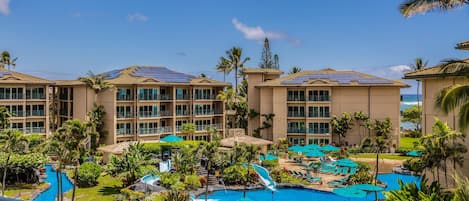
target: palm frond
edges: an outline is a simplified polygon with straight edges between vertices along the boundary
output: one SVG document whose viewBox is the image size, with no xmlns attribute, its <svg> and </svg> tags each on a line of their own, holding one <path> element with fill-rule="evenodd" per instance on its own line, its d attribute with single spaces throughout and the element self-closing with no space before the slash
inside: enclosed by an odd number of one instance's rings
<svg viewBox="0 0 469 201">
<path fill-rule="evenodd" d="M 441 66 L 440 64 L 441 69 L 440 71 L 445 74 L 451 74 L 464 75 L 469 76 L 469 62 L 468 60 L 452 59 L 445 59 L 446 60 L 443 60 Z"/>
<path fill-rule="evenodd" d="M 461 131 L 465 131 L 469 125 L 469 102 L 467 102 L 460 107 L 458 116 L 459 120 L 459 127 Z"/>
<path fill-rule="evenodd" d="M 444 89 L 439 92 L 436 98 L 435 103 L 436 108 L 439 109 L 446 114 L 447 114 L 452 111 L 459 106 L 460 106 L 469 102 L 469 85 L 455 85 Z"/>
<path fill-rule="evenodd" d="M 407 0 L 407 1 L 401 4 L 399 8 L 401 14 L 407 17 L 420 13 L 425 13 L 429 11 L 439 10 L 440 11 L 445 11 L 459 7 L 464 6 L 462 5 L 468 4 L 468 0 Z"/>
</svg>

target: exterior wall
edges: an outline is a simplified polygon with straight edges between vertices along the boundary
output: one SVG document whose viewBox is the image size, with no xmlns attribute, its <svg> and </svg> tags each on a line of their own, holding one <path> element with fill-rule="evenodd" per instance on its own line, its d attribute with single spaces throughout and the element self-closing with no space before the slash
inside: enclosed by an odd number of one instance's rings
<svg viewBox="0 0 469 201">
<path fill-rule="evenodd" d="M 255 110 L 255 111 L 260 113 L 261 107 L 260 109 L 260 104 L 262 101 L 261 99 L 262 95 L 260 95 L 260 89 L 256 88 L 255 86 L 263 82 L 263 75 L 261 74 L 249 74 L 248 77 L 248 95 L 247 99 L 248 103 L 248 108 Z M 253 130 L 259 127 L 260 117 L 261 116 L 258 116 L 248 120 L 248 135 L 252 136 L 253 132 Z"/>
<path fill-rule="evenodd" d="M 283 88 L 277 88 L 277 87 L 272 89 L 272 113 L 276 115 L 273 119 L 272 129 L 273 133 L 272 140 L 275 142 L 277 142 L 279 138 L 286 138 L 287 124 L 287 119 L 285 118 L 287 113 L 287 108 L 285 105 L 285 101 L 287 98 L 287 89 L 282 87 Z"/>
<path fill-rule="evenodd" d="M 442 79 L 426 79 L 422 80 L 422 99 L 423 103 L 422 112 L 422 130 L 423 134 L 428 134 L 432 132 L 432 127 L 435 121 L 435 117 L 445 122 L 447 122 L 450 127 L 454 129 L 459 129 L 458 122 L 457 113 L 453 112 L 446 115 L 438 111 L 435 107 L 435 98 L 439 92 L 441 90 L 446 87 L 457 84 L 469 84 L 469 79 L 459 78 L 446 78 Z M 464 157 L 464 167 L 458 170 L 464 173 L 464 175 L 469 176 L 469 153 L 466 153 Z M 465 142 L 467 147 L 469 147 L 469 131 L 466 131 L 466 138 Z"/>
<path fill-rule="evenodd" d="M 267 114 L 272 113 L 276 114 L 273 107 L 273 89 L 271 88 L 262 88 L 258 89 L 260 92 L 260 100 L 258 101 L 262 102 L 258 111 L 260 115 L 256 117 L 256 121 L 251 121 L 253 122 L 252 129 L 256 129 L 262 125 L 262 121 L 266 120 L 260 116 L 262 115 L 260 114 Z M 262 138 L 270 140 L 273 140 L 274 138 L 272 130 L 274 129 L 270 128 L 271 129 L 261 130 L 261 134 Z M 273 124 L 271 125 L 274 125 L 276 120 L 275 116 L 273 119 Z"/>
</svg>

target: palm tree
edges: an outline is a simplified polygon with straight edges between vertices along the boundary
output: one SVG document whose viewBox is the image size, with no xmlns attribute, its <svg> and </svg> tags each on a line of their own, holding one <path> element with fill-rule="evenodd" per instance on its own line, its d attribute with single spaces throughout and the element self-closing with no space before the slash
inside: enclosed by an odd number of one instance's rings
<svg viewBox="0 0 469 201">
<path fill-rule="evenodd" d="M 95 104 L 90 112 L 88 112 L 87 116 L 89 120 L 90 127 L 94 129 L 89 133 L 93 137 L 92 141 L 94 140 L 95 142 L 94 144 L 92 143 L 92 149 L 96 148 L 99 144 L 101 139 L 101 133 L 103 132 L 104 126 L 104 117 L 106 113 L 104 107 L 104 106 Z"/>
<path fill-rule="evenodd" d="M 188 139 L 194 140 L 194 134 L 196 130 L 196 125 L 193 123 L 185 123 L 181 125 L 182 129 L 181 127 L 181 132 L 188 135 Z"/>
<path fill-rule="evenodd" d="M 419 57 L 415 59 L 415 64 L 412 64 L 411 67 L 412 71 L 419 71 L 425 69 L 428 63 L 428 61 L 423 62 L 423 59 Z M 420 85 L 420 81 L 422 80 L 417 79 L 417 94 L 416 92 L 417 100 L 417 108 L 419 112 L 420 110 L 420 102 L 419 97 Z"/>
<path fill-rule="evenodd" d="M 375 135 L 373 138 L 372 143 L 374 144 L 374 148 L 376 152 L 375 183 L 376 185 L 379 169 L 379 154 L 383 152 L 388 149 L 389 145 L 389 134 L 390 134 L 392 130 L 392 126 L 391 121 L 388 117 L 386 119 L 382 121 L 376 120 L 375 121 L 373 125 L 373 130 L 375 131 Z"/>
<path fill-rule="evenodd" d="M 424 13 L 428 11 L 436 10 L 445 11 L 456 8 L 464 6 L 469 4 L 469 0 L 406 0 L 405 2 L 401 4 L 399 9 L 400 9 L 401 14 L 405 16 L 405 17 L 409 17 L 415 14 L 420 13 Z"/>
<path fill-rule="evenodd" d="M 5 68 L 5 66 L 8 66 L 8 70 L 10 70 L 10 66 L 16 66 L 16 61 L 18 58 L 16 57 L 12 59 L 10 53 L 7 51 L 3 51 L 0 56 L 0 68 Z"/>
<path fill-rule="evenodd" d="M 226 57 L 221 57 L 220 60 L 219 64 L 222 64 L 222 66 L 229 66 L 223 68 L 229 69 L 233 69 L 235 72 L 235 94 L 237 94 L 238 88 L 238 69 L 240 69 L 244 68 L 244 64 L 251 59 L 247 57 L 243 59 L 242 56 L 242 48 L 238 47 L 233 47 L 227 51 L 226 52 Z"/>
<path fill-rule="evenodd" d="M 356 122 L 357 121 L 359 128 L 365 127 L 365 122 L 370 119 L 369 118 L 364 112 L 360 111 L 361 112 L 357 112 L 353 113 L 353 118 Z M 362 135 L 361 134 L 363 133 L 359 132 L 360 138 L 361 139 L 362 139 Z"/>
<path fill-rule="evenodd" d="M 245 181 L 246 182 L 245 185 L 243 193 L 243 197 L 246 198 L 246 189 L 250 179 L 250 173 L 251 163 L 257 159 L 258 155 L 259 147 L 255 145 L 249 144 L 251 145 L 244 145 L 245 147 L 244 157 L 247 163 L 247 177 Z"/>
<path fill-rule="evenodd" d="M 217 156 L 217 154 L 219 143 L 215 141 L 214 142 L 210 142 L 204 145 L 200 150 L 201 150 L 201 154 L 207 161 L 207 181 L 205 191 L 205 201 L 209 200 L 208 199 L 208 184 L 210 173 L 211 167 L 213 162 Z"/>
<path fill-rule="evenodd" d="M 454 177 L 454 178 L 456 185 L 454 189 L 453 190 L 454 194 L 453 201 L 469 201 L 469 179 L 466 177 L 464 178 L 456 174 Z"/>
<path fill-rule="evenodd" d="M 97 75 L 90 71 L 87 75 L 86 77 L 80 77 L 79 80 L 80 81 L 86 84 L 87 87 L 91 89 L 95 92 L 94 102 L 96 102 L 97 96 L 100 93 L 106 90 L 115 88 L 115 86 L 109 82 L 105 80 L 105 77 L 101 75 Z"/>
<path fill-rule="evenodd" d="M 2 181 L 2 196 L 4 196 L 5 189 L 6 185 L 6 181 L 7 171 L 12 153 L 16 153 L 24 151 L 27 146 L 28 142 L 27 138 L 19 131 L 17 130 L 4 130 L 0 135 L 0 144 L 3 152 L 7 154 L 7 157 L 4 165 Z"/>
<path fill-rule="evenodd" d="M 230 62 L 226 59 L 227 58 L 221 57 L 219 62 L 216 67 L 216 70 L 219 72 L 223 72 L 224 76 L 224 77 L 223 81 L 226 82 L 226 76 L 233 70 L 231 64 L 230 66 Z"/>
<path fill-rule="evenodd" d="M 5 106 L 0 106 L 0 127 L 1 129 L 5 129 L 9 127 L 10 125 L 10 120 L 11 114 Z"/>
<path fill-rule="evenodd" d="M 297 66 L 295 66 L 291 68 L 288 74 L 291 74 L 289 75 L 293 74 L 303 71 L 301 70 L 303 69 Z"/>
</svg>

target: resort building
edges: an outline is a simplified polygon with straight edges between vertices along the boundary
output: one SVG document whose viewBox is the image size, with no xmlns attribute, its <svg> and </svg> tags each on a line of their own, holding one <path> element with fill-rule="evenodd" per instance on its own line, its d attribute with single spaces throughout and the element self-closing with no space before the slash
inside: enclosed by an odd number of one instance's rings
<svg viewBox="0 0 469 201">
<path fill-rule="evenodd" d="M 1 68 L 0 71 L 0 106 L 5 106 L 11 115 L 10 122 L 10 128 L 19 130 L 27 134 L 41 134 L 45 135 L 49 133 L 49 98 L 48 94 L 49 88 L 53 83 L 51 81 Z"/>
<path fill-rule="evenodd" d="M 261 114 L 249 120 L 248 135 L 256 134 L 256 130 L 266 124 L 271 124 L 270 128 L 261 129 L 259 134 L 262 138 L 276 142 L 280 138 L 286 138 L 293 145 L 338 143 L 338 137 L 332 136 L 330 122 L 333 115 L 341 116 L 343 112 L 353 113 L 362 111 L 372 119 L 384 120 L 388 116 L 392 123 L 392 143 L 398 146 L 400 129 L 400 89 L 409 86 L 401 82 L 382 78 L 353 71 L 342 71 L 327 69 L 301 72 L 281 77 L 282 72 L 275 69 L 245 69 L 248 82 L 248 107 Z M 350 145 L 360 144 L 363 138 L 369 135 L 368 131 L 355 123 L 354 127 L 347 134 L 343 142 Z M 271 122 L 267 122 L 265 116 L 269 114 L 275 114 Z"/>
<path fill-rule="evenodd" d="M 216 98 L 219 92 L 223 91 L 225 87 L 230 86 L 229 83 L 221 82 L 206 78 L 198 77 L 174 71 L 164 67 L 134 66 L 102 73 L 106 80 L 115 86 L 115 89 L 106 90 L 97 94 L 83 83 L 77 80 L 69 81 L 56 81 L 56 91 L 59 95 L 59 123 L 72 118 L 86 120 L 87 112 L 91 111 L 94 104 L 103 105 L 106 113 L 105 118 L 106 144 L 113 144 L 126 141 L 145 140 L 157 140 L 169 134 L 175 134 L 185 139 L 204 140 L 211 140 L 207 127 L 218 129 L 221 135 L 225 135 L 225 112 L 224 103 Z M 182 125 L 190 122 L 196 125 L 194 134 L 182 133 Z"/>
<path fill-rule="evenodd" d="M 442 74 L 440 66 L 435 66 L 437 67 L 428 68 L 415 72 L 407 73 L 404 78 L 407 79 L 413 79 L 420 80 L 422 84 L 422 133 L 427 134 L 432 133 L 432 127 L 435 122 L 435 118 L 438 118 L 448 124 L 453 129 L 459 129 L 457 110 L 446 115 L 437 109 L 435 107 L 435 99 L 439 92 L 444 88 L 458 84 L 469 84 L 469 80 L 466 75 L 456 74 Z M 469 151 L 464 157 L 464 166 L 461 170 L 465 175 L 469 175 Z M 467 147 L 469 147 L 469 131 L 466 131 L 466 138 L 465 142 Z M 469 43 L 468 41 L 465 47 L 469 51 Z M 462 48 L 462 42 L 457 46 Z"/>
</svg>

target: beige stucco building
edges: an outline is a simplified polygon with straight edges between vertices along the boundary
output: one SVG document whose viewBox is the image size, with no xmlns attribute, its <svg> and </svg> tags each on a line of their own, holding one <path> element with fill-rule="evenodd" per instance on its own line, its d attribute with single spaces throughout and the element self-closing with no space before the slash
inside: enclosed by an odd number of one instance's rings
<svg viewBox="0 0 469 201">
<path fill-rule="evenodd" d="M 11 115 L 10 122 L 10 128 L 19 130 L 27 134 L 41 134 L 45 135 L 49 133 L 49 95 L 48 97 L 49 86 L 53 84 L 51 81 L 18 72 L 7 70 L 2 68 L 0 71 L 0 106 L 5 106 Z"/>
<path fill-rule="evenodd" d="M 463 75 L 447 74 L 443 78 L 442 75 L 441 68 L 437 66 L 435 67 L 429 68 L 415 72 L 407 73 L 404 78 L 407 79 L 413 79 L 420 80 L 422 85 L 422 133 L 427 134 L 432 133 L 432 127 L 435 122 L 435 118 L 439 118 L 441 120 L 445 122 L 453 129 L 459 129 L 458 120 L 458 115 L 457 110 L 453 111 L 446 115 L 444 114 L 435 107 L 435 99 L 439 92 L 443 89 L 450 86 L 458 84 L 469 84 L 469 79 Z M 464 158 L 464 167 L 460 169 L 466 176 L 469 175 L 469 151 Z M 466 131 L 466 138 L 465 142 L 467 147 L 469 147 L 469 131 Z M 469 42 L 467 42 L 467 47 L 469 50 Z"/>
<path fill-rule="evenodd" d="M 263 125 L 266 117 L 261 114 L 275 114 L 270 128 L 261 130 L 260 135 L 265 139 L 276 141 L 280 138 L 287 138 L 291 144 L 327 144 L 339 141 L 336 137 L 331 135 L 330 121 L 333 115 L 339 116 L 344 112 L 352 113 L 361 111 L 365 113 L 372 119 L 384 120 L 388 116 L 393 124 L 392 137 L 392 143 L 398 145 L 400 129 L 400 89 L 408 86 L 402 82 L 382 78 L 353 71 L 338 71 L 331 69 L 327 69 L 311 71 L 305 71 L 281 77 L 282 72 L 274 69 L 245 69 L 248 82 L 248 107 L 262 115 L 249 119 L 248 134 L 253 135 L 255 130 Z M 369 133 L 355 124 L 354 128 L 348 132 L 346 138 L 342 141 L 350 145 L 359 144 L 364 137 Z"/>
<path fill-rule="evenodd" d="M 98 94 L 78 80 L 68 81 L 56 81 L 56 91 L 59 95 L 59 118 L 61 123 L 72 118 L 86 120 L 87 113 L 93 108 L 93 103 L 104 106 L 106 113 L 105 118 L 106 144 L 111 144 L 128 141 L 143 140 L 157 140 L 169 134 L 175 134 L 187 139 L 193 138 L 181 132 L 181 126 L 185 123 L 191 122 L 197 125 L 193 140 L 209 140 L 210 137 L 206 130 L 207 127 L 217 128 L 223 136 L 225 132 L 225 112 L 224 103 L 216 98 L 217 94 L 231 84 L 206 78 L 198 77 L 170 70 L 164 67 L 134 66 L 112 71 L 101 74 L 106 80 L 114 85 L 116 89 L 106 90 Z"/>
</svg>

